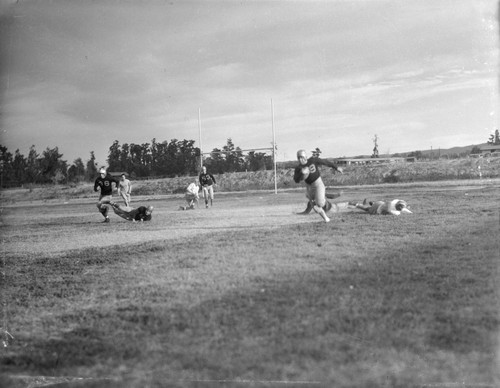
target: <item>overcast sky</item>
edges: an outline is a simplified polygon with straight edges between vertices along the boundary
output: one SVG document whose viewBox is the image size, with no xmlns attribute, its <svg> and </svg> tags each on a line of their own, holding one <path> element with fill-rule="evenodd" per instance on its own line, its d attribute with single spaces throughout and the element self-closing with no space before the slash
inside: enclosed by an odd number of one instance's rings
<svg viewBox="0 0 500 388">
<path fill-rule="evenodd" d="M 241 149 L 271 147 L 272 138 L 272 110 L 279 161 L 294 159 L 298 148 L 310 151 L 319 146 L 325 157 L 371 155 L 374 135 L 378 135 L 379 153 L 392 153 L 484 143 L 499 124 L 498 71 L 499 35 L 496 0 L 415 0 L 244 1 L 171 1 L 2 0 L 0 31 L 1 113 L 1 143 L 13 153 L 17 149 L 26 156 L 31 145 L 39 152 L 56 146 L 70 164 L 79 156 L 86 162 L 93 150 L 100 165 L 105 163 L 112 142 L 140 144 L 192 138 L 199 147 L 199 109 L 201 113 L 202 147 L 204 152 L 224 146 L 228 137 Z"/>
</svg>

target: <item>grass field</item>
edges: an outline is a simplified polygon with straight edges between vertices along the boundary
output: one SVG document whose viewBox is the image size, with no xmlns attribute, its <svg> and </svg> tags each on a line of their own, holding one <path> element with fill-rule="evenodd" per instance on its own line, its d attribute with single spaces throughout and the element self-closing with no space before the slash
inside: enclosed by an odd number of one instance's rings
<svg viewBox="0 0 500 388">
<path fill-rule="evenodd" d="M 303 189 L 266 193 L 217 193 L 213 209 L 177 210 L 184 203 L 181 196 L 136 200 L 155 206 L 152 223 L 130 223 L 111 214 L 111 223 L 104 225 L 92 199 L 46 204 L 15 205 L 2 207 L 2 322 L 4 346 L 0 354 L 1 386 L 25 387 L 58 382 L 58 387 L 221 387 L 315 386 L 344 387 L 499 387 L 500 289 L 499 282 L 500 180 L 471 181 L 346 187 L 338 201 L 405 198 L 414 214 L 396 216 L 371 216 L 356 209 L 334 214 L 327 225 L 315 213 L 302 217 L 293 213 L 306 208 Z"/>
</svg>

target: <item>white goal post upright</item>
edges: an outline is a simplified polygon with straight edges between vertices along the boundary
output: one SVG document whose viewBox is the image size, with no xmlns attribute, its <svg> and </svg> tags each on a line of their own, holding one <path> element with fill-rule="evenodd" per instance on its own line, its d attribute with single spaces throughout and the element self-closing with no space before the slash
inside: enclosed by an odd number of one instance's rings
<svg viewBox="0 0 500 388">
<path fill-rule="evenodd" d="M 275 137 L 274 120 L 274 111 L 272 99 L 271 100 L 271 109 L 272 131 L 272 147 L 258 148 L 239 150 L 243 152 L 256 151 L 266 150 L 267 151 L 271 150 L 272 152 L 274 173 L 274 191 L 277 195 L 277 170 L 276 151 L 277 149 Z M 201 110 L 199 107 L 198 114 L 198 121 L 199 137 L 200 159 L 200 172 L 203 166 L 203 155 L 210 155 L 215 152 L 203 152 L 202 147 L 202 140 L 201 117 Z M 219 151 L 223 154 L 227 151 Z"/>
<path fill-rule="evenodd" d="M 198 119 L 199 135 L 199 139 L 200 157 L 200 173 L 201 173 L 203 165 L 203 153 L 202 149 L 201 130 L 201 108 L 199 108 L 198 113 Z"/>
<path fill-rule="evenodd" d="M 275 135 L 274 120 L 274 110 L 273 101 L 271 98 L 271 104 L 272 134 L 273 140 L 272 145 L 274 174 L 275 194 L 277 194 L 277 170 L 276 151 L 277 151 Z"/>
</svg>

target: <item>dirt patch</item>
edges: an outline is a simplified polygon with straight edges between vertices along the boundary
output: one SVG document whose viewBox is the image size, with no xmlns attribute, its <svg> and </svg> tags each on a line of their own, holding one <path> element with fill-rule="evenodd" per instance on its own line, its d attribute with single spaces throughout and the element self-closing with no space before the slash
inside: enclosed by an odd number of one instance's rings
<svg viewBox="0 0 500 388">
<path fill-rule="evenodd" d="M 285 225 L 315 222 L 322 222 L 319 216 L 313 212 L 306 217 L 295 214 L 305 209 L 306 201 L 303 189 L 292 189 L 274 194 L 270 192 L 217 193 L 213 208 L 206 209 L 202 206 L 194 210 L 184 211 L 179 210 L 179 206 L 184 204 L 183 195 L 146 196 L 133 198 L 135 206 L 141 204 L 154 205 L 153 221 L 142 223 L 134 223 L 123 220 L 111 212 L 111 224 L 101 224 L 103 219 L 95 207 L 95 199 L 76 199 L 64 202 L 36 203 L 18 203 L 2 208 L 2 240 L 3 252 L 8 255 L 20 255 L 55 254 L 73 249 L 116 246 L 136 244 L 152 241 L 168 241 L 192 237 L 201 234 L 250 229 L 272 229 Z M 500 180 L 485 180 L 469 182 L 443 182 L 363 186 L 354 186 L 343 188 L 343 195 L 333 202 L 359 201 L 365 198 L 388 200 L 382 196 L 388 190 L 393 191 L 396 196 L 409 202 L 410 206 L 415 205 L 433 191 L 452 191 L 463 192 L 465 196 L 477 190 L 497 190 Z M 333 214 L 331 222 L 340 222 L 344 214 Z M 429 202 L 423 206 L 433 206 Z M 411 208 L 418 213 L 418 208 Z"/>
</svg>

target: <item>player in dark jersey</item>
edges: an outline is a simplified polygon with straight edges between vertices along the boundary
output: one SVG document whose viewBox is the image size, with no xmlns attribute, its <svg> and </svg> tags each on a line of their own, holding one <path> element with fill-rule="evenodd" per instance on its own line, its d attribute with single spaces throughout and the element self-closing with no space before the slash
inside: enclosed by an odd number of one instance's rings
<svg viewBox="0 0 500 388">
<path fill-rule="evenodd" d="M 131 210 L 127 207 L 123 207 L 118 204 L 114 202 L 110 202 L 111 205 L 115 214 L 129 221 L 151 221 L 152 217 L 153 206 L 147 206 L 149 207 L 142 206 Z"/>
<path fill-rule="evenodd" d="M 113 183 L 115 184 L 115 188 L 118 189 L 119 185 L 119 182 L 108 174 L 104 168 L 101 168 L 99 172 L 100 176 L 95 180 L 94 191 L 97 192 L 100 188 L 100 194 L 98 203 L 96 205 L 99 211 L 105 218 L 103 222 L 107 223 L 110 221 L 108 215 L 108 206 L 105 205 L 110 203 L 112 200 Z"/>
<path fill-rule="evenodd" d="M 214 197 L 213 185 L 217 183 L 213 175 L 207 172 L 206 166 L 202 166 L 202 172 L 199 176 L 199 182 L 202 188 L 204 198 L 205 202 L 206 208 L 208 208 L 208 201 L 210 198 L 210 206 L 212 206 Z"/>
<path fill-rule="evenodd" d="M 306 151 L 302 149 L 297 152 L 297 159 L 299 163 L 294 172 L 294 180 L 297 184 L 303 179 L 306 185 L 306 196 L 311 204 L 315 212 L 319 214 L 323 218 L 325 222 L 329 222 L 330 220 L 326 213 L 331 209 L 332 205 L 329 201 L 326 200 L 326 189 L 321 177 L 319 167 L 321 164 L 332 168 L 341 173 L 343 172 L 341 168 L 325 159 L 323 159 L 316 157 L 307 158 Z"/>
</svg>

